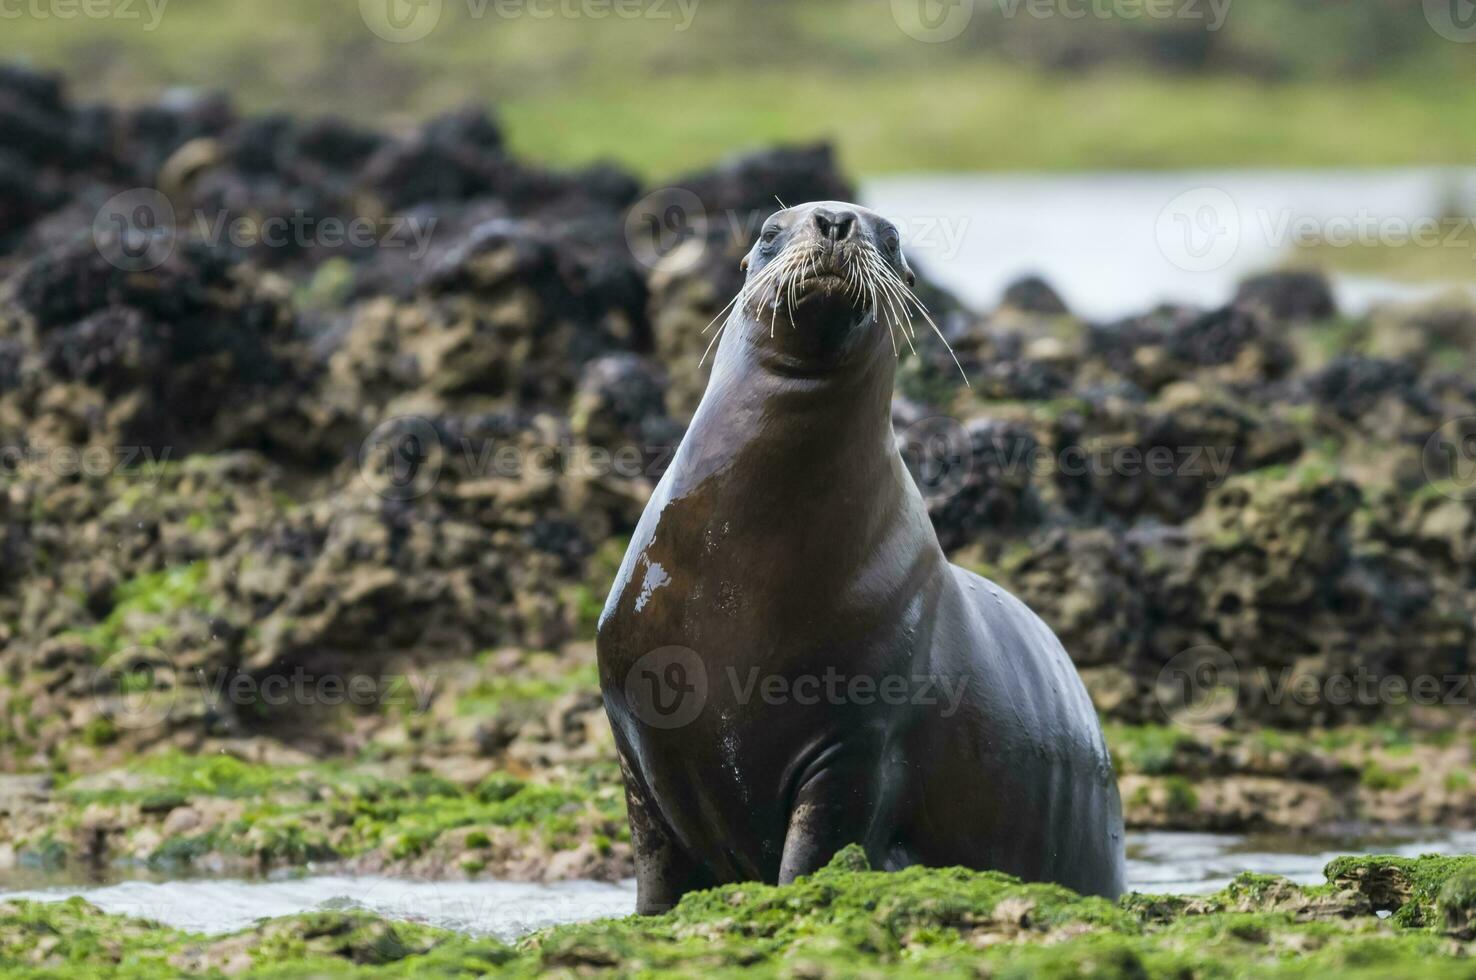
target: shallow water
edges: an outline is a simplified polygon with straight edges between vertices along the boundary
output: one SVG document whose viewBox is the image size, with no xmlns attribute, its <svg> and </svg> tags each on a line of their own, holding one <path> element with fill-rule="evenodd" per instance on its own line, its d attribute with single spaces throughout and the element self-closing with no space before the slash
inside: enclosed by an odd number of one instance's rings
<svg viewBox="0 0 1476 980">
<path fill-rule="evenodd" d="M 1411 222 L 1441 217 L 1453 202 L 1469 211 L 1476 198 L 1476 169 L 1411 169 L 1358 171 L 1226 171 L 1036 175 L 993 174 L 883 178 L 866 182 L 859 189 L 863 202 L 898 222 L 909 258 L 975 309 L 992 309 L 1011 280 L 1028 273 L 1043 275 L 1061 294 L 1070 309 L 1087 318 L 1105 320 L 1139 313 L 1164 300 L 1211 306 L 1227 302 L 1241 277 L 1276 266 L 1295 253 L 1295 230 L 1309 222 L 1335 243 L 1420 241 Z M 1339 304 L 1346 312 L 1359 313 L 1382 301 L 1408 299 L 1445 291 L 1450 285 L 1419 286 L 1341 275 L 1333 280 Z M 1468 248 L 1476 234 L 1467 225 L 1458 239 Z"/>
<path fill-rule="evenodd" d="M 147 918 L 196 933 L 223 933 L 242 929 L 261 919 L 320 909 L 364 909 L 389 918 L 419 922 L 478 935 L 490 935 L 507 940 L 547 926 L 632 913 L 636 889 L 633 881 L 617 884 L 586 881 L 565 882 L 548 885 L 495 881 L 434 881 L 414 876 L 363 876 L 309 875 L 261 880 L 218 879 L 132 880 L 101 886 L 67 885 L 0 893 L 0 898 L 58 900 L 79 894 L 106 912 Z"/>
<path fill-rule="evenodd" d="M 243 929 L 259 919 L 327 908 L 363 908 L 391 918 L 415 921 L 479 935 L 511 939 L 546 926 L 632 913 L 635 899 L 634 883 L 567 882 L 549 885 L 488 881 L 432 881 L 415 877 L 305 875 L 254 881 L 206 878 L 120 881 L 103 885 L 44 884 L 11 876 L 0 888 L 0 896 L 52 900 L 81 895 L 105 911 L 148 918 L 194 932 L 219 933 Z M 1388 853 L 1406 855 L 1476 852 L 1476 833 L 1415 832 L 1408 835 L 1314 839 L 1158 832 L 1128 834 L 1128 876 L 1131 889 L 1148 892 L 1196 893 L 1217 890 L 1242 870 L 1279 874 L 1303 883 L 1322 882 L 1322 867 L 1335 856 L 1352 853 Z"/>
<path fill-rule="evenodd" d="M 1323 868 L 1331 859 L 1348 854 L 1388 854 L 1411 857 L 1423 854 L 1476 854 L 1476 831 L 1454 832 L 1416 829 L 1403 833 L 1386 833 L 1375 837 L 1354 835 L 1315 838 L 1176 832 L 1153 832 L 1129 833 L 1127 843 L 1129 887 L 1135 891 L 1188 894 L 1211 892 L 1224 887 L 1235 875 L 1247 871 L 1281 875 L 1302 884 L 1319 884 L 1324 881 Z"/>
</svg>

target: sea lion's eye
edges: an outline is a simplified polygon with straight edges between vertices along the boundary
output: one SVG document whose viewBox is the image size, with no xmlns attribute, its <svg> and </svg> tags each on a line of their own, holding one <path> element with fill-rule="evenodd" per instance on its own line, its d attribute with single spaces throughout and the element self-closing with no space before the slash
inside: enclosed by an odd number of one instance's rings
<svg viewBox="0 0 1476 980">
<path fill-rule="evenodd" d="M 778 226 L 771 225 L 765 228 L 761 235 L 761 241 L 766 244 L 773 242 L 780 234 L 780 230 Z"/>
<path fill-rule="evenodd" d="M 892 253 L 896 253 L 900 247 L 900 239 L 898 233 L 894 230 L 889 229 L 884 235 L 883 241 L 887 250 Z"/>
</svg>

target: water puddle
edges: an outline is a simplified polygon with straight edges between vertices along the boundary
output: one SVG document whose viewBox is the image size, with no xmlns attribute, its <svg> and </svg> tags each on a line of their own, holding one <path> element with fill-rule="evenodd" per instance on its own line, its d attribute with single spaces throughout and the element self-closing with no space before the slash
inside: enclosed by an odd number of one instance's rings
<svg viewBox="0 0 1476 980">
<path fill-rule="evenodd" d="M 1448 832 L 1416 828 L 1406 833 L 1391 832 L 1372 837 L 1367 834 L 1311 838 L 1276 835 L 1254 836 L 1177 832 L 1143 832 L 1127 834 L 1128 876 L 1130 889 L 1145 892 L 1196 894 L 1215 891 L 1225 886 L 1235 875 L 1247 871 L 1280 875 L 1302 884 L 1319 884 L 1324 881 L 1323 868 L 1331 859 L 1348 854 L 1388 854 L 1412 857 L 1424 854 L 1476 854 L 1476 832 Z"/>
<path fill-rule="evenodd" d="M 865 181 L 859 190 L 864 203 L 899 223 L 912 262 L 976 310 L 992 309 L 1011 280 L 1025 274 L 1043 274 L 1075 313 L 1102 321 L 1141 313 L 1166 300 L 1212 307 L 1228 302 L 1241 278 L 1275 266 L 1296 255 L 1297 230 L 1309 225 L 1327 230 L 1329 241 L 1342 241 L 1333 234 L 1345 231 L 1351 246 L 1381 227 L 1384 238 L 1446 213 L 1451 203 L 1476 199 L 1476 169 L 1413 168 L 1364 171 L 1256 170 L 1148 173 L 904 175 Z M 1415 300 L 1469 284 L 1414 284 L 1338 274 L 1332 282 L 1343 310 L 1356 315 L 1380 302 Z M 1460 239 L 1469 248 L 1469 230 Z"/>
<path fill-rule="evenodd" d="M 499 881 L 433 881 L 412 876 L 309 876 L 265 880 L 191 879 L 161 881 L 133 880 L 98 886 L 67 885 L 4 892 L 0 898 L 24 898 L 47 901 L 79 895 L 106 912 L 150 919 L 187 931 L 211 935 L 245 929 L 258 920 L 320 909 L 362 909 L 390 918 L 509 940 L 542 928 L 572 922 L 631 914 L 635 903 L 635 881 L 618 884 L 584 881 L 537 884 Z"/>
</svg>

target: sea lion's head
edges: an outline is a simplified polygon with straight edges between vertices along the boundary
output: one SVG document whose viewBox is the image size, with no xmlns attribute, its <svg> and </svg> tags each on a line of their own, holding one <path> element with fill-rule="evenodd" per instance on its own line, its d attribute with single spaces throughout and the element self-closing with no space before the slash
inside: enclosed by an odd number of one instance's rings
<svg viewBox="0 0 1476 980">
<path fill-rule="evenodd" d="M 814 369 L 838 363 L 869 341 L 887 344 L 881 333 L 891 333 L 894 353 L 897 330 L 908 336 L 916 300 L 910 289 L 916 279 L 902 252 L 899 232 L 893 223 L 865 207 L 843 202 L 823 201 L 782 209 L 766 219 L 757 241 L 741 263 L 747 278 L 738 302 L 764 346 L 795 368 Z"/>
</svg>

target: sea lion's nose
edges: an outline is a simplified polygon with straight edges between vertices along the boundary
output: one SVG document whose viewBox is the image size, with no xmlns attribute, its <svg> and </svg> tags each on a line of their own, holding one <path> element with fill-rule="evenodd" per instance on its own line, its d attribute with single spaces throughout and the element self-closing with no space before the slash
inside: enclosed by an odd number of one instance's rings
<svg viewBox="0 0 1476 980">
<path fill-rule="evenodd" d="M 854 212 L 845 210 L 837 211 L 824 208 L 816 208 L 813 213 L 813 219 L 819 232 L 822 237 L 834 242 L 842 241 L 850 237 L 855 226 L 857 216 Z"/>
</svg>

